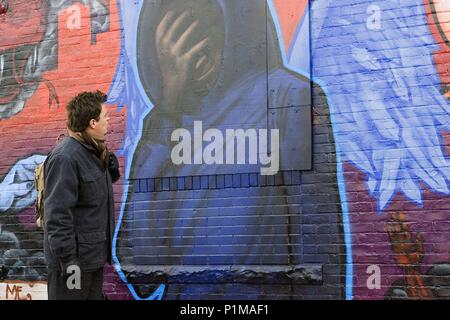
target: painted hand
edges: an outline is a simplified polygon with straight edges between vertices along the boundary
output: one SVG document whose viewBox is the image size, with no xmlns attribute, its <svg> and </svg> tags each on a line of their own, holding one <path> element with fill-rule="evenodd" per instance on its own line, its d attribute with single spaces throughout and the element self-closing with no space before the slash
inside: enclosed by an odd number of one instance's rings
<svg viewBox="0 0 450 320">
<path fill-rule="evenodd" d="M 0 212 L 4 212 L 9 210 L 18 211 L 22 210 L 33 204 L 36 198 L 36 193 L 34 189 L 34 171 L 37 165 L 41 163 L 45 160 L 46 156 L 38 155 L 33 155 L 31 157 L 18 161 L 10 170 L 0 184 Z"/>
<path fill-rule="evenodd" d="M 405 267 L 416 266 L 421 263 L 424 255 L 423 236 L 418 233 L 414 238 L 410 230 L 407 222 L 405 213 L 396 212 L 392 216 L 391 220 L 388 222 L 386 227 L 391 245 L 392 251 L 394 252 L 396 261 L 400 267 Z"/>
<path fill-rule="evenodd" d="M 190 19 L 189 12 L 185 11 L 176 17 L 174 11 L 169 11 L 164 17 L 158 26 L 156 32 L 156 44 L 163 82 L 163 95 L 162 99 L 164 108 L 169 108 L 175 110 L 177 102 L 181 95 L 185 90 L 190 81 L 204 81 L 213 72 L 215 68 L 213 64 L 209 65 L 207 55 L 204 51 L 207 47 L 209 41 L 209 37 L 204 38 L 198 42 L 195 42 L 194 37 L 195 32 L 199 24 L 198 20 L 193 21 Z"/>
<path fill-rule="evenodd" d="M 420 265 L 424 256 L 423 236 L 419 234 L 414 238 L 409 228 L 405 213 L 401 212 L 395 212 L 386 226 L 393 253 L 394 251 L 396 263 L 405 271 L 406 289 L 409 299 L 428 299 L 433 297 L 432 292 L 428 289 L 427 285 L 422 276 Z"/>
</svg>

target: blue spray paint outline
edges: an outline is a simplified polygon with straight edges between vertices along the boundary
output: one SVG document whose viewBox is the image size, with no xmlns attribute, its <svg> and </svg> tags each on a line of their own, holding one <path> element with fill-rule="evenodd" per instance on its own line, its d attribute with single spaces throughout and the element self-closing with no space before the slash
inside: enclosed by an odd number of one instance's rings
<svg viewBox="0 0 450 320">
<path fill-rule="evenodd" d="M 346 247 L 346 299 L 351 301 L 352 297 L 353 270 L 350 225 L 348 213 L 348 208 L 345 185 L 342 166 L 341 155 L 339 144 L 335 143 L 337 162 L 337 171 L 338 187 L 341 201 L 344 229 L 344 235 Z M 121 265 L 116 254 L 117 250 L 117 239 L 122 223 L 129 186 L 125 184 L 122 199 L 121 208 L 113 237 L 112 250 L 113 266 L 120 278 L 126 285 L 135 300 L 162 300 L 165 290 L 165 284 L 161 284 L 153 293 L 150 297 L 143 299 L 137 294 L 134 288 L 127 280 L 122 270 Z M 143 120 L 147 114 L 151 111 L 154 106 L 143 89 L 142 84 L 138 76 L 136 59 L 130 60 L 126 53 L 127 53 L 125 40 L 124 23 L 123 19 L 121 1 L 117 0 L 118 12 L 121 30 L 121 50 L 119 64 L 125 64 L 123 60 L 128 59 L 132 67 L 133 75 L 140 96 L 149 108 L 144 112 L 140 118 L 137 131 L 137 137 L 135 141 L 139 141 L 142 136 L 142 130 Z M 291 66 L 288 61 L 281 31 L 281 27 L 272 0 L 266 0 L 272 17 L 277 35 L 283 63 L 284 67 L 301 75 L 313 81 L 311 64 L 309 74 L 298 68 Z M 306 15 L 306 11 L 296 29 L 295 36 L 289 50 L 289 58 L 292 54 L 292 49 L 300 31 L 302 25 Z M 136 38 L 137 34 L 133 32 L 132 51 L 132 56 L 135 57 L 136 47 Z M 113 79 L 114 85 L 121 72 L 127 72 L 119 65 Z M 125 172 L 125 177 L 128 177 L 131 169 L 131 161 L 127 161 Z M 327 96 L 326 87 L 320 79 L 314 80 L 319 85 Z M 307 13 L 310 21 L 311 17 L 311 1 L 308 0 L 308 4 Z M 128 156 L 133 156 L 138 144 L 134 143 Z M 142 10 L 143 1 L 137 3 L 138 13 Z M 332 126 L 334 123 L 334 113 L 330 112 Z M 332 102 L 328 101 L 329 107 L 334 110 Z M 311 44 L 310 47 L 310 60 L 312 61 Z M 136 28 L 140 19 L 135 19 Z M 309 28 L 309 37 L 311 41 L 311 28 Z M 111 86 L 108 95 L 112 92 L 113 86 Z M 337 141 L 333 129 L 333 134 L 336 142 Z M 109 101 L 109 103 L 114 103 L 114 101 Z M 119 109 L 124 106 L 118 106 Z"/>
<path fill-rule="evenodd" d="M 122 195 L 122 201 L 118 221 L 117 221 L 112 244 L 112 254 L 114 267 L 120 278 L 126 285 L 135 300 L 161 300 L 165 291 L 165 284 L 161 284 L 153 293 L 150 297 L 144 299 L 139 296 L 132 285 L 127 280 L 122 270 L 121 265 L 116 254 L 117 250 L 117 238 L 122 222 L 125 209 L 125 205 L 128 195 L 128 185 L 124 184 L 124 191 Z M 124 63 L 123 60 L 128 59 L 133 69 L 133 75 L 135 78 L 135 84 L 137 85 L 140 92 L 140 96 L 144 101 L 146 105 L 151 107 L 141 116 L 138 126 L 138 137 L 135 141 L 139 141 L 142 135 L 142 130 L 143 120 L 148 113 L 152 110 L 153 105 L 146 95 L 141 83 L 140 79 L 136 79 L 138 74 L 136 72 L 137 68 L 136 58 L 134 61 L 130 60 L 126 54 L 127 53 L 125 39 L 124 26 L 122 11 L 121 1 L 117 0 L 118 11 L 121 29 L 121 58 L 119 63 Z M 128 177 L 131 169 L 131 161 L 127 161 L 125 172 L 125 177 Z M 133 33 L 133 41 L 132 54 L 134 54 L 136 49 L 136 33 Z M 120 67 L 116 73 L 113 80 L 113 85 L 122 70 Z M 134 144 L 131 149 L 132 151 L 130 155 L 134 155 L 135 150 L 138 145 Z M 139 0 L 138 7 L 138 12 L 140 12 L 142 7 L 143 2 Z M 136 27 L 139 21 L 137 18 L 135 21 Z M 120 109 L 123 106 L 119 106 Z"/>
</svg>

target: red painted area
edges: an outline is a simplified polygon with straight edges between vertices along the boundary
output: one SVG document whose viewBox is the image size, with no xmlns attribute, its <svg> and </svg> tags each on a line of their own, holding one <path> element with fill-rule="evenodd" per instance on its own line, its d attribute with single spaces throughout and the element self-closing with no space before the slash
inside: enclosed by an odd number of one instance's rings
<svg viewBox="0 0 450 320">
<path fill-rule="evenodd" d="M 353 295 L 355 299 L 384 299 L 387 292 L 395 282 L 407 280 L 404 269 L 400 267 L 396 261 L 394 252 L 390 242 L 387 230 L 388 221 L 395 212 L 404 212 L 412 236 L 411 245 L 416 241 L 419 234 L 423 237 L 423 260 L 416 266 L 422 279 L 426 279 L 426 274 L 433 265 L 450 261 L 450 253 L 448 249 L 450 224 L 448 224 L 450 205 L 448 198 L 444 198 L 439 194 L 429 191 L 425 185 L 421 184 L 423 192 L 423 206 L 417 205 L 398 193 L 391 201 L 388 207 L 381 212 L 377 212 L 377 200 L 369 195 L 365 180 L 365 175 L 352 165 L 347 163 L 344 166 L 344 173 L 347 199 L 348 203 L 352 246 L 353 274 Z M 379 266 L 381 270 L 381 289 L 368 289 L 367 282 L 369 275 L 366 269 L 373 264 Z M 445 148 L 448 152 L 450 134 L 445 134 Z"/>
<path fill-rule="evenodd" d="M 100 90 L 107 92 L 113 80 L 120 52 L 120 27 L 118 9 L 115 1 L 110 1 L 110 31 L 96 35 L 96 44 L 91 44 L 91 29 L 89 8 L 78 3 L 81 9 L 81 29 L 68 30 L 66 22 L 72 12 L 64 10 L 60 12 L 58 20 L 58 65 L 56 70 L 43 74 L 43 79 L 32 97 L 26 101 L 23 111 L 8 119 L 0 120 L 0 129 L 2 133 L 0 163 L 0 176 L 4 176 L 18 160 L 28 157 L 34 154 L 46 154 L 54 147 L 56 138 L 61 133 L 65 133 L 66 119 L 65 106 L 72 97 L 82 91 Z M 44 12 L 34 8 L 39 2 L 46 3 L 46 1 L 31 0 L 27 2 L 21 1 L 12 4 L 6 15 L 0 16 L 0 51 L 15 46 L 28 42 L 39 42 L 43 39 L 40 27 Z M 110 106 L 110 133 L 108 137 L 108 147 L 115 152 L 120 146 L 124 137 L 126 118 L 125 110 L 118 112 L 115 106 Z M 131 295 L 112 267 L 108 266 L 105 270 L 105 282 L 104 291 L 110 299 L 130 299 Z M 32 207 L 20 213 L 18 217 L 26 229 L 32 232 L 34 214 Z M 48 81 L 52 83 L 60 100 L 61 107 L 57 109 L 55 104 L 49 109 L 49 90 L 43 81 Z M 123 191 L 123 177 L 114 187 L 116 206 L 116 216 L 120 209 L 121 195 Z M 11 11 L 20 17 L 13 20 L 8 15 Z M 124 169 L 124 158 L 119 158 L 120 166 Z M 25 6 L 29 10 L 25 10 L 19 6 Z"/>
<path fill-rule="evenodd" d="M 273 0 L 273 3 L 278 15 L 282 31 L 285 48 L 286 52 L 290 47 L 296 30 L 308 7 L 308 0 Z"/>
<path fill-rule="evenodd" d="M 107 92 L 114 76 L 120 52 L 120 31 L 118 10 L 115 1 L 111 1 L 111 31 L 97 35 L 96 45 L 91 44 L 89 9 L 82 6 L 81 17 L 82 26 L 80 30 L 67 30 L 66 21 L 71 13 L 61 12 L 59 17 L 58 46 L 58 68 L 43 75 L 44 80 L 49 81 L 53 84 L 61 102 L 61 109 L 48 108 L 49 92 L 45 84 L 41 83 L 33 96 L 27 101 L 23 111 L 8 119 L 0 120 L 1 139 L 0 176 L 4 176 L 17 161 L 36 153 L 46 154 L 55 144 L 55 139 L 60 133 L 65 132 L 65 105 L 73 96 L 81 91 L 98 89 Z M 370 196 L 366 186 L 365 175 L 350 164 L 344 164 L 344 172 L 348 203 L 352 245 L 354 276 L 353 294 L 356 299 L 382 299 L 394 282 L 405 279 L 404 270 L 397 264 L 387 231 L 387 224 L 393 213 L 401 211 L 405 212 L 412 235 L 422 234 L 424 241 L 424 259 L 417 268 L 424 275 L 433 264 L 450 261 L 448 246 L 450 239 L 450 226 L 448 214 L 450 207 L 448 199 L 438 194 L 429 192 L 423 184 L 424 202 L 423 207 L 418 206 L 401 195 L 397 195 L 382 213 L 377 212 L 375 198 Z M 35 16 L 26 15 L 34 10 L 21 11 L 15 6 L 15 12 L 23 18 L 22 24 L 12 21 L 7 14 L 0 16 L 0 51 L 28 42 L 34 43 L 42 40 L 41 22 L 44 18 L 42 10 L 35 10 Z M 307 0 L 273 0 L 278 15 L 286 51 L 290 47 L 297 27 L 307 8 Z M 445 88 L 450 82 L 450 49 L 445 43 L 437 27 L 435 18 L 430 10 L 429 0 L 424 0 L 427 8 L 427 16 L 431 31 L 441 49 L 435 53 L 435 64 Z M 108 138 L 109 148 L 115 152 L 124 140 L 126 110 L 119 113 L 113 105 L 110 109 L 111 117 L 111 132 Z M 109 299 L 131 299 L 130 293 L 111 266 L 106 266 L 105 271 L 105 283 L 104 290 Z M 372 263 L 381 267 L 381 289 L 370 290 L 367 286 L 367 269 Z M 120 157 L 121 179 L 114 187 L 117 216 L 120 209 L 123 190 L 124 159 Z M 26 226 L 31 226 L 34 219 L 33 209 L 29 208 L 19 215 L 20 221 Z M 450 134 L 444 134 L 444 148 L 450 155 Z M 44 1 L 27 1 L 27 6 L 32 7 Z"/>
<path fill-rule="evenodd" d="M 0 51 L 16 47 L 20 45 L 37 43 L 41 41 L 44 35 L 48 6 L 47 1 L 43 0 L 30 0 L 26 1 L 9 1 L 9 6 L 5 13 L 0 15 Z"/>
<path fill-rule="evenodd" d="M 100 90 L 107 92 L 112 81 L 115 73 L 120 50 L 120 34 L 117 8 L 114 1 L 111 1 L 111 31 L 97 35 L 97 43 L 92 46 L 91 41 L 89 11 L 88 7 L 81 6 L 81 19 L 82 25 L 80 30 L 68 30 L 65 23 L 69 15 L 65 10 L 59 15 L 58 50 L 58 68 L 53 71 L 44 73 L 43 78 L 53 84 L 61 104 L 60 108 L 56 110 L 55 103 L 50 109 L 48 105 L 49 91 L 42 81 L 34 95 L 26 102 L 23 111 L 8 119 L 0 120 L 0 129 L 2 133 L 2 150 L 0 170 L 0 176 L 4 175 L 14 164 L 17 160 L 38 153 L 46 154 L 54 145 L 56 137 L 61 133 L 65 132 L 65 105 L 73 96 L 82 91 Z M 112 130 L 120 133 L 119 127 L 123 126 L 125 114 L 117 112 L 115 108 L 110 107 Z M 113 143 L 113 149 L 119 146 L 121 138 L 115 133 L 110 138 Z"/>
<path fill-rule="evenodd" d="M 6 64 L 1 71 L 2 73 L 0 93 L 0 104 L 7 104 L 15 100 L 19 94 L 25 81 L 23 77 L 27 60 L 33 53 L 37 45 L 43 40 L 47 22 L 48 10 L 48 2 L 43 0 L 33 0 L 29 1 L 8 1 L 8 6 L 3 7 L 3 12 L 0 16 L 0 54 L 2 57 L 2 64 L 6 61 L 13 61 L 10 65 Z"/>
</svg>

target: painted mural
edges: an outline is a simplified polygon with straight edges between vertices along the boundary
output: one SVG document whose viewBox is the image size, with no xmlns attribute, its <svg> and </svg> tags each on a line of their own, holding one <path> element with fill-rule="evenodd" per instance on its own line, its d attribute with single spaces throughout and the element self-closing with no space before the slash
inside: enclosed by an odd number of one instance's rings
<svg viewBox="0 0 450 320">
<path fill-rule="evenodd" d="M 335 208 L 330 217 L 330 233 L 322 245 L 337 248 L 332 252 L 304 253 L 312 238 L 302 239 L 300 221 L 316 213 L 312 211 L 300 215 L 298 206 L 288 203 L 291 196 L 308 197 L 308 192 L 289 185 L 293 174 L 297 174 L 300 182 L 304 171 L 314 168 L 311 138 L 311 82 L 302 69 L 293 70 L 287 65 L 275 8 L 272 3 L 260 0 L 244 1 L 146 1 L 120 3 L 124 12 L 123 23 L 125 39 L 120 69 L 110 96 L 111 101 L 126 105 L 131 115 L 127 132 L 127 178 L 132 182 L 124 195 L 122 210 L 116 233 L 114 251 L 116 262 L 123 280 L 127 282 L 135 298 L 155 298 L 154 289 L 164 290 L 168 299 L 186 299 L 196 297 L 232 298 L 237 295 L 257 299 L 275 296 L 292 297 L 309 288 L 299 286 L 302 271 L 307 266 L 320 273 L 326 263 L 324 278 L 335 276 L 326 283 L 335 288 L 328 293 L 337 300 L 343 298 L 345 257 L 341 212 L 338 195 L 326 197 L 320 204 L 334 204 Z M 223 157 L 208 164 L 189 160 L 181 165 L 174 163 L 172 155 L 174 144 L 170 134 L 179 127 L 191 136 L 196 136 L 196 121 L 206 130 L 235 129 L 276 129 L 280 131 L 279 171 L 275 172 L 278 183 L 271 188 L 258 168 L 250 162 L 250 150 L 240 162 L 224 165 Z M 335 173 L 330 182 L 337 184 L 336 165 L 332 161 L 326 169 Z M 312 207 L 320 205 L 312 198 L 303 202 Z M 194 155 L 208 144 L 194 146 Z M 305 47 L 303 56 L 309 57 L 309 47 Z M 245 274 L 257 274 L 258 281 Z M 329 114 L 324 100 L 324 112 Z"/>
<path fill-rule="evenodd" d="M 57 137 L 65 131 L 65 105 L 76 92 L 89 90 L 94 86 L 106 92 L 114 76 L 115 62 L 119 59 L 120 35 L 117 7 L 113 2 L 97 0 L 81 1 L 23 1 L 1 0 L 0 5 L 0 121 L 1 138 L 0 143 L 3 154 L 0 159 L 0 299 L 46 299 L 45 279 L 46 273 L 41 232 L 36 228 L 34 218 L 34 203 L 36 195 L 34 189 L 34 167 L 43 161 L 56 142 Z M 118 134 L 112 134 L 112 150 L 118 148 L 122 139 Z M 111 291 L 116 279 L 110 268 L 109 283 L 105 288 L 106 292 Z M 119 131 L 120 125 L 116 120 L 112 130 Z M 111 110 L 119 118 L 124 116 Z M 81 74 L 85 80 L 79 80 Z"/>
<path fill-rule="evenodd" d="M 1 17 L 0 26 L 1 37 L 0 44 L 2 50 L 0 58 L 0 77 L 1 81 L 0 102 L 0 117 L 3 119 L 11 117 L 20 112 L 24 107 L 25 103 L 34 93 L 40 82 L 44 82 L 50 92 L 48 103 L 49 109 L 54 104 L 59 108 L 60 102 L 52 82 L 42 78 L 42 72 L 56 69 L 58 65 L 57 57 L 58 43 L 58 30 L 57 13 L 76 2 L 72 0 L 60 1 L 53 1 L 35 0 L 28 2 L 4 0 L 1 5 L 4 12 Z M 98 0 L 87 0 L 82 2 L 91 8 L 92 34 L 94 42 L 96 34 L 106 31 L 109 27 L 108 12 L 108 6 Z"/>
<path fill-rule="evenodd" d="M 449 4 L 443 0 L 356 0 L 339 3 L 329 0 L 236 0 L 44 1 L 24 1 L 0 0 L 0 147 L 3 152 L 0 158 L 0 299 L 45 299 L 45 267 L 42 250 L 42 235 L 34 226 L 33 172 L 36 165 L 43 161 L 64 129 L 65 103 L 79 91 L 98 89 L 108 92 L 112 122 L 109 145 L 119 155 L 124 177 L 116 187 L 117 225 L 113 250 L 116 265 L 108 266 L 104 291 L 110 299 L 270 298 L 323 297 L 338 299 L 426 299 L 449 298 L 450 274 L 449 136 L 448 69 L 450 61 Z M 278 129 L 280 140 L 279 169 L 275 175 L 261 175 L 261 164 L 246 153 L 238 164 L 226 165 L 226 153 L 218 148 L 208 148 L 228 130 L 264 130 L 266 156 L 271 154 L 271 129 Z M 178 128 L 185 128 L 183 138 L 214 129 L 200 145 L 192 144 L 192 157 L 180 166 L 170 160 L 175 142 L 170 135 Z M 321 178 L 321 171 L 331 175 L 325 197 L 305 182 Z M 319 132 L 329 138 L 329 149 L 333 156 L 320 161 L 320 147 L 313 134 Z M 326 207 L 327 215 L 314 211 L 318 207 Z M 208 151 L 213 163 L 205 164 Z"/>
<path fill-rule="evenodd" d="M 351 251 L 351 268 L 347 269 L 348 298 L 411 298 L 444 297 L 445 291 L 437 285 L 447 282 L 449 251 L 445 241 L 448 215 L 449 172 L 447 133 L 449 126 L 449 108 L 446 93 L 446 74 L 442 71 L 448 66 L 445 53 L 447 49 L 445 42 L 441 41 L 442 32 L 435 32 L 436 28 L 444 30 L 447 24 L 441 25 L 441 18 L 447 15 L 444 1 L 370 1 L 353 1 L 348 13 L 325 0 L 315 2 L 312 9 L 312 20 L 318 26 L 313 30 L 314 78 L 323 86 L 332 105 L 333 125 L 342 165 L 342 171 L 345 188 L 346 210 L 349 214 L 347 229 Z M 369 289 L 366 283 L 368 267 L 376 264 L 382 273 L 380 286 Z"/>
</svg>

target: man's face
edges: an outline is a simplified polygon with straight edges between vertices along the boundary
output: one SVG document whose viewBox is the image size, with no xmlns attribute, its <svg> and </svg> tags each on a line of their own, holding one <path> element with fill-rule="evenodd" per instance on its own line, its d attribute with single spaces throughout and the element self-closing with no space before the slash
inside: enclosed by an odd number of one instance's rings
<svg viewBox="0 0 450 320">
<path fill-rule="evenodd" d="M 99 140 L 105 140 L 106 138 L 107 133 L 108 129 L 109 113 L 105 105 L 106 104 L 102 104 L 102 110 L 98 121 L 94 119 L 92 120 L 91 121 L 91 129 L 92 129 L 90 133 L 93 138 Z"/>
</svg>

